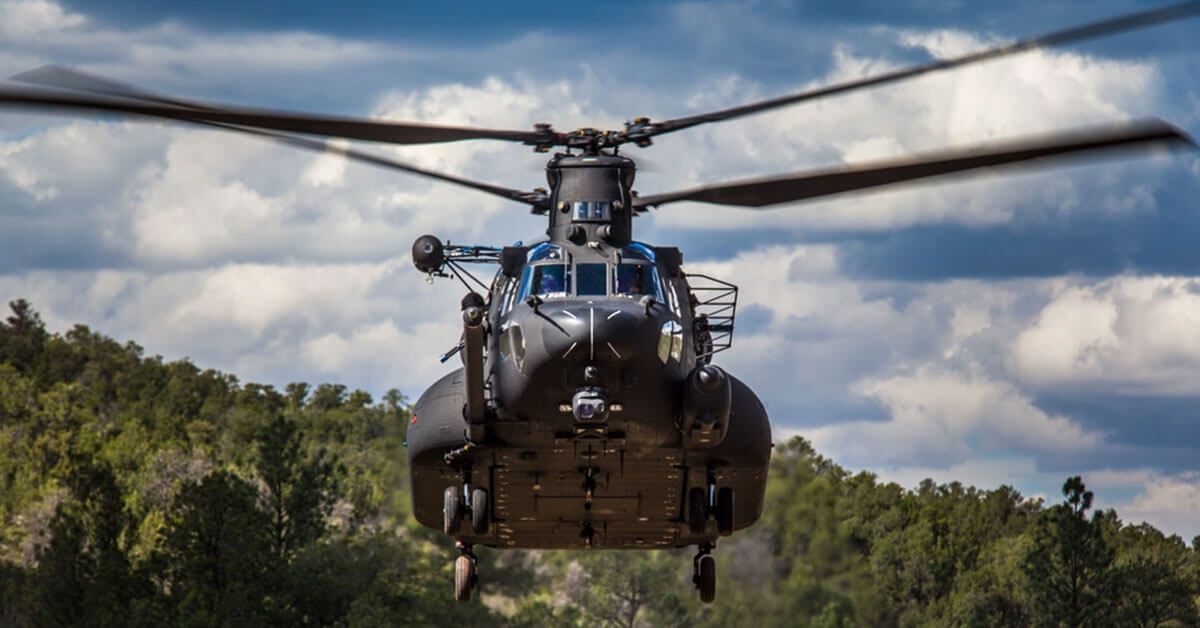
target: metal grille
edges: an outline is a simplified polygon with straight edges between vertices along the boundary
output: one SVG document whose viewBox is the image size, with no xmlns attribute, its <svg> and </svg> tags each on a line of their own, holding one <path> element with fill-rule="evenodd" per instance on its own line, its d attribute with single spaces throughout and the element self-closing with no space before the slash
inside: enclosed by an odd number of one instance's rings
<svg viewBox="0 0 1200 628">
<path fill-rule="evenodd" d="M 694 308 L 697 345 L 697 358 L 706 362 L 710 361 L 713 354 L 730 348 L 732 344 L 738 289 L 736 285 L 704 274 L 688 273 L 686 277 L 692 294 L 696 300 Z"/>
</svg>

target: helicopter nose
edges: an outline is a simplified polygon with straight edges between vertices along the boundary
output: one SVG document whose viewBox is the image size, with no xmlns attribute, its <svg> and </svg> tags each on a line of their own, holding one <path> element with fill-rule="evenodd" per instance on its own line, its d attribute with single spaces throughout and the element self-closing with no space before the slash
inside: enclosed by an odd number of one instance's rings
<svg viewBox="0 0 1200 628">
<path fill-rule="evenodd" d="M 623 361 L 632 357 L 641 345 L 653 346 L 657 339 L 655 325 L 649 320 L 645 308 L 633 302 L 608 302 L 567 305 L 553 312 L 545 312 L 553 324 L 543 325 L 542 332 L 544 345 L 550 357 L 561 359 L 582 359 L 607 362 Z"/>
</svg>

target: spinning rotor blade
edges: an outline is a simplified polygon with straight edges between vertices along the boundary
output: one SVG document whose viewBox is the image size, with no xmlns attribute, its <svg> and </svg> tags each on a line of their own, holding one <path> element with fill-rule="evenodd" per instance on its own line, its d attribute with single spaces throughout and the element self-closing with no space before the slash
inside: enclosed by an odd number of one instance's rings
<svg viewBox="0 0 1200 628">
<path fill-rule="evenodd" d="M 538 194 L 470 180 L 422 168 L 348 147 L 335 147 L 316 139 L 250 127 L 203 120 L 189 120 L 194 123 L 269 138 L 286 144 L 319 152 L 333 152 L 354 160 L 460 185 L 508 199 L 540 206 L 545 203 Z M 157 95 L 147 91 L 87 73 L 57 66 L 45 66 L 11 77 L 14 81 L 104 95 L 148 103 L 155 103 L 201 111 L 208 109 L 203 105 Z"/>
<path fill-rule="evenodd" d="M 1161 120 L 1149 119 L 1122 125 L 1112 125 L 1001 144 L 984 145 L 912 158 L 770 178 L 711 185 L 670 193 L 634 198 L 634 208 L 643 208 L 684 200 L 749 207 L 757 207 L 826 196 L 957 172 L 992 167 L 1044 158 L 1092 155 L 1107 151 L 1150 147 L 1196 146 L 1189 136 Z"/>
<path fill-rule="evenodd" d="M 1032 49 L 1056 46 L 1149 26 L 1184 18 L 1200 13 L 1200 1 L 1192 1 L 1114 18 L 1027 39 L 951 59 L 942 60 L 866 78 L 712 112 L 657 122 L 644 121 L 639 125 L 636 121 L 627 132 L 634 136 L 645 138 L 680 130 L 701 124 L 726 120 L 857 89 L 889 83 L 929 73 L 1005 56 Z"/>
<path fill-rule="evenodd" d="M 220 105 L 186 106 L 155 101 L 130 100 L 126 97 L 113 97 L 109 94 L 32 89 L 0 85 L 0 104 L 38 108 L 71 109 L 130 114 L 192 122 L 208 122 L 260 128 L 269 130 L 399 144 L 422 144 L 477 139 L 495 139 L 544 145 L 551 132 L 504 130 L 421 124 L 276 111 Z"/>
</svg>

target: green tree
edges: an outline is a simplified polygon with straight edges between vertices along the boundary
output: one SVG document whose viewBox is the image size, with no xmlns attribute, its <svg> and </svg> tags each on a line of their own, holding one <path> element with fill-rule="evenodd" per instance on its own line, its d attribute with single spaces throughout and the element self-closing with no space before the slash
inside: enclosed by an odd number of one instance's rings
<svg viewBox="0 0 1200 628">
<path fill-rule="evenodd" d="M 42 352 L 49 335 L 40 316 L 25 299 L 18 299 L 9 303 L 12 313 L 0 327 L 0 363 L 7 363 L 22 372 L 30 372 Z"/>
<path fill-rule="evenodd" d="M 1104 514 L 1096 512 L 1090 521 L 1086 516 L 1093 499 L 1093 492 L 1087 491 L 1081 477 L 1075 476 L 1064 482 L 1063 491 L 1066 501 L 1050 508 L 1042 514 L 1034 530 L 1033 543 L 1028 552 L 1023 567 L 1028 578 L 1035 617 L 1034 624 L 1040 626 L 1066 626 L 1075 627 L 1109 625 L 1115 589 L 1111 569 L 1115 552 L 1104 539 Z"/>
<path fill-rule="evenodd" d="M 257 506 L 257 493 L 253 486 L 229 471 L 217 470 L 207 475 L 199 482 L 188 482 L 183 485 L 174 503 L 164 538 L 163 560 L 172 598 L 181 623 L 195 626 L 260 625 L 272 616 L 268 597 L 275 567 L 269 518 Z"/>
<path fill-rule="evenodd" d="M 303 439 L 295 422 L 278 414 L 261 432 L 257 443 L 258 455 L 255 466 L 265 488 L 261 497 L 265 503 L 270 520 L 272 544 L 276 555 L 284 557 L 319 538 L 325 531 L 326 518 L 330 511 L 336 480 L 334 463 L 327 459 L 323 448 L 311 459 L 306 459 L 302 451 Z"/>
<path fill-rule="evenodd" d="M 1179 625 L 1194 626 L 1200 624 L 1200 619 L 1194 598 L 1200 591 L 1200 584 L 1188 577 L 1186 565 L 1191 553 L 1178 536 L 1167 537 L 1146 523 L 1121 529 L 1118 535 L 1119 553 L 1113 575 L 1118 591 L 1115 615 L 1120 625 L 1152 628 L 1175 622 Z"/>
<path fill-rule="evenodd" d="M 50 542 L 38 550 L 38 564 L 28 592 L 32 617 L 38 625 L 58 625 L 127 626 L 135 623 L 135 608 L 149 609 L 146 603 L 155 595 L 149 579 L 133 570 L 124 547 L 130 542 L 131 522 L 123 507 L 121 492 L 112 473 L 107 467 L 93 465 L 85 461 L 77 461 L 69 479 L 71 498 L 60 503 L 52 520 Z"/>
<path fill-rule="evenodd" d="M 599 552 L 581 555 L 577 560 L 583 571 L 572 596 L 587 617 L 589 625 L 626 628 L 642 625 L 640 618 L 650 616 L 652 625 L 680 625 L 686 618 L 686 608 L 678 603 L 678 590 L 681 584 L 679 556 L 658 552 Z"/>
</svg>

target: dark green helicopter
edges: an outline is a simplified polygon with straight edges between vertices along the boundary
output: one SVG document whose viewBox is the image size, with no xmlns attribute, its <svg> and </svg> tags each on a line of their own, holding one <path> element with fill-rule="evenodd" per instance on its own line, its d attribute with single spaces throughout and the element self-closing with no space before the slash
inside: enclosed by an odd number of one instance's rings
<svg viewBox="0 0 1200 628">
<path fill-rule="evenodd" d="M 404 144 L 486 139 L 519 142 L 542 152 L 563 148 L 546 163 L 548 187 L 525 192 L 424 169 L 354 149 L 341 150 L 348 158 L 453 183 L 522 203 L 549 219 L 545 240 L 508 247 L 454 246 L 424 235 L 413 244 L 413 264 L 430 277 L 456 277 L 470 290 L 461 303 L 463 330 L 460 342 L 442 361 L 460 353 L 463 365 L 430 387 L 417 401 L 407 435 L 416 520 L 457 539 L 455 597 L 466 602 L 477 581 L 473 545 L 512 548 L 645 549 L 697 546 L 693 580 L 704 602 L 715 599 L 715 563 L 711 553 L 720 537 L 751 525 L 760 518 L 772 442 L 766 409 L 748 386 L 711 362 L 715 354 L 731 346 L 738 290 L 733 284 L 683 270 L 680 250 L 634 240 L 632 218 L 650 208 L 679 200 L 761 207 L 976 169 L 1151 146 L 1195 146 L 1185 134 L 1160 120 L 1143 120 L 872 164 L 704 186 L 677 192 L 641 196 L 633 189 L 637 164 L 619 152 L 627 143 L 644 148 L 662 134 L 1046 46 L 1059 45 L 1187 17 L 1200 12 L 1200 2 L 1189 2 L 1094 23 L 946 60 L 714 112 L 662 121 L 638 118 L 618 130 L 579 129 L 565 134 L 539 123 L 530 131 L 482 129 L 312 115 L 191 102 L 170 98 L 69 69 L 48 66 L 14 77 L 19 84 L 0 85 L 0 105 L 41 109 L 121 113 L 183 121 L 259 135 L 307 149 L 327 150 L 319 136 Z M 496 264 L 500 268 L 488 286 L 466 270 L 466 263 Z"/>
</svg>

